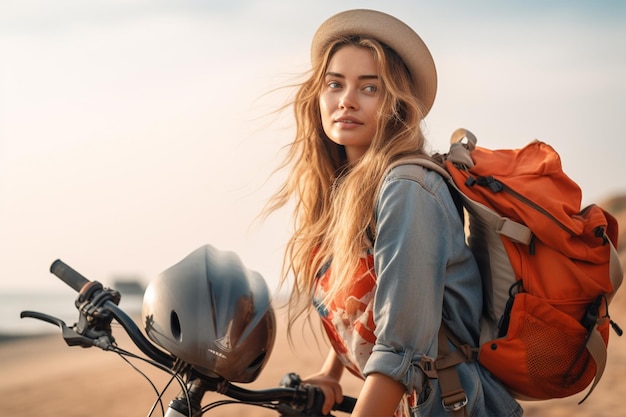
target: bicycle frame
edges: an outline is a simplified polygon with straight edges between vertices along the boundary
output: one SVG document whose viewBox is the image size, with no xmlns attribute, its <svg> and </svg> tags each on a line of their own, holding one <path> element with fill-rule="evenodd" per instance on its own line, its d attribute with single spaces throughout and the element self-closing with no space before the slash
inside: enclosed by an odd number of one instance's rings
<svg viewBox="0 0 626 417">
<path fill-rule="evenodd" d="M 113 289 L 105 288 L 97 281 L 89 280 L 60 260 L 56 260 L 50 267 L 51 272 L 79 293 L 75 303 L 79 313 L 78 322 L 71 326 L 57 318 L 43 313 L 32 311 L 21 311 L 21 317 L 39 319 L 58 326 L 67 345 L 72 346 L 90 347 L 94 346 L 106 351 L 112 351 L 125 356 L 145 361 L 158 368 L 171 374 L 181 387 L 181 392 L 176 398 L 172 399 L 164 413 L 164 417 L 180 417 L 201 416 L 216 407 L 230 403 L 245 404 L 273 409 L 281 416 L 321 416 L 324 397 L 319 388 L 303 383 L 295 373 L 285 375 L 279 387 L 260 390 L 249 390 L 234 384 L 217 375 L 211 376 L 199 372 L 191 366 L 151 343 L 127 313 L 118 306 L 121 298 L 121 294 Z M 141 357 L 124 350 L 117 345 L 112 333 L 111 324 L 113 320 L 120 324 L 131 340 L 145 357 Z M 218 401 L 202 406 L 202 400 L 205 392 L 218 392 L 231 400 Z M 343 402 L 334 406 L 333 410 L 351 412 L 357 399 L 345 396 Z M 159 395 L 148 415 L 153 415 L 155 408 L 161 400 Z"/>
</svg>

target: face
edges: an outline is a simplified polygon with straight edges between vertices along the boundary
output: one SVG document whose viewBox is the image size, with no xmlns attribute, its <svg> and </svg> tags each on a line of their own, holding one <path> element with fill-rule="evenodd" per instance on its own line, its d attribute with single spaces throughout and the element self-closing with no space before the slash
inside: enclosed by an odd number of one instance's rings
<svg viewBox="0 0 626 417">
<path fill-rule="evenodd" d="M 349 163 L 353 164 L 364 154 L 372 142 L 376 129 L 377 114 L 379 109 L 382 83 L 378 73 L 378 67 L 373 55 L 369 50 L 354 46 L 345 46 L 338 50 L 330 60 L 319 100 L 323 129 L 327 136 L 335 143 L 345 147 Z"/>
</svg>

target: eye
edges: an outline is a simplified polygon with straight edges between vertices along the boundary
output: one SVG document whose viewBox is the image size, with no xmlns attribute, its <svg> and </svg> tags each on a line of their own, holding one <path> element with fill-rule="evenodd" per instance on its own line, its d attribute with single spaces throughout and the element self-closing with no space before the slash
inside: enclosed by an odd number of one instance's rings
<svg viewBox="0 0 626 417">
<path fill-rule="evenodd" d="M 327 83 L 327 86 L 331 89 L 336 89 L 341 88 L 341 84 L 339 82 L 335 81 L 331 81 Z"/>
<path fill-rule="evenodd" d="M 370 93 L 375 93 L 378 91 L 378 87 L 375 85 L 368 85 L 364 86 L 363 90 Z"/>
</svg>

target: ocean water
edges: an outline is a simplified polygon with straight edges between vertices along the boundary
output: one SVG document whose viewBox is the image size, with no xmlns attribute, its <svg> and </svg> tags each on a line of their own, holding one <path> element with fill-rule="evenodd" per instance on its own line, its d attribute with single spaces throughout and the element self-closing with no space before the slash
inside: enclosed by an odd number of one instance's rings
<svg viewBox="0 0 626 417">
<path fill-rule="evenodd" d="M 78 320 L 78 312 L 74 304 L 77 294 L 70 290 L 66 292 L 0 291 L 0 335 L 7 336 L 33 335 L 59 332 L 59 327 L 33 318 L 20 318 L 21 311 L 28 310 L 47 314 L 59 318 L 70 326 Z M 143 296 L 134 294 L 123 294 L 120 305 L 129 315 L 133 316 L 140 313 Z"/>
</svg>

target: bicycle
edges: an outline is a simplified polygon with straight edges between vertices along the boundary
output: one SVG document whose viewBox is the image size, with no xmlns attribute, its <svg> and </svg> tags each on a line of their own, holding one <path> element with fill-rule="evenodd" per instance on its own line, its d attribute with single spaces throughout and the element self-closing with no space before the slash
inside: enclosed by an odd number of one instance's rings
<svg viewBox="0 0 626 417">
<path fill-rule="evenodd" d="M 74 303 L 79 313 L 77 322 L 70 327 L 62 320 L 47 314 L 34 311 L 21 311 L 21 318 L 35 318 L 58 326 L 67 346 L 94 347 L 118 354 L 150 383 L 158 396 L 147 415 L 152 417 L 159 406 L 164 417 L 192 417 L 201 416 L 216 408 L 230 404 L 242 404 L 274 410 L 281 416 L 322 416 L 323 392 L 317 387 L 303 383 L 297 374 L 291 373 L 284 376 L 277 387 L 255 390 L 243 388 L 236 382 L 252 382 L 261 371 L 270 353 L 273 342 L 272 323 L 274 319 L 272 306 L 268 302 L 263 317 L 269 324 L 270 334 L 264 330 L 262 336 L 271 340 L 262 339 L 260 354 L 243 367 L 239 358 L 229 362 L 230 369 L 226 371 L 220 365 L 227 355 L 212 345 L 208 349 L 210 360 L 203 356 L 197 360 L 197 354 L 188 352 L 199 347 L 195 338 L 195 345 L 168 345 L 171 340 L 163 337 L 164 333 L 160 318 L 149 301 L 146 309 L 146 294 L 141 315 L 145 321 L 147 338 L 128 314 L 119 305 L 122 295 L 114 289 L 104 287 L 100 282 L 89 280 L 61 260 L 55 260 L 49 271 L 79 293 Z M 168 278 L 176 278 L 176 287 L 185 286 L 184 282 L 200 282 L 212 279 L 209 290 L 215 292 L 220 283 L 220 277 L 208 276 L 217 271 L 228 276 L 224 281 L 237 286 L 234 291 L 230 287 L 226 299 L 232 293 L 249 294 L 243 309 L 238 305 L 237 316 L 243 316 L 250 323 L 251 309 L 263 310 L 263 295 L 266 290 L 265 283 L 259 275 L 252 275 L 252 286 L 248 285 L 252 273 L 241 265 L 236 255 L 219 251 L 207 245 L 198 249 L 158 277 L 156 287 L 171 292 L 173 287 Z M 170 380 L 160 392 L 148 377 L 127 358 L 145 362 L 171 375 Z M 114 338 L 111 324 L 113 320 L 119 323 L 143 356 L 128 351 L 118 346 Z M 177 310 L 171 310 L 167 327 L 181 340 L 181 325 Z M 180 386 L 180 392 L 165 408 L 162 396 L 174 381 Z M 334 405 L 333 410 L 350 413 L 356 402 L 355 398 L 344 396 L 343 402 Z M 216 392 L 227 398 L 202 405 L 203 395 L 208 392 Z M 145 292 L 155 292 L 152 281 Z M 230 333 L 237 317 L 228 322 Z M 230 341 L 212 340 L 219 346 Z M 168 302 L 151 301 L 159 307 Z M 197 269 L 203 262 L 205 269 Z M 241 305 L 242 295 L 236 299 Z M 188 281 L 180 275 L 187 275 Z"/>
</svg>

